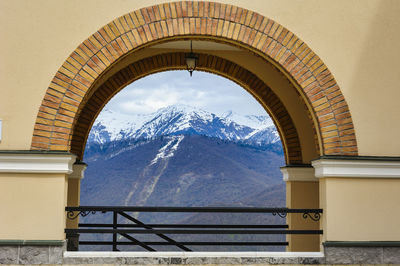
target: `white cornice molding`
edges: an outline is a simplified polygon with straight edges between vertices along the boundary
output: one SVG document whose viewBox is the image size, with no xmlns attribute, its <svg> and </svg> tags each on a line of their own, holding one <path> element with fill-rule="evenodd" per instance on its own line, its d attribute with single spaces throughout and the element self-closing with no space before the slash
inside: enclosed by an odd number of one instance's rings
<svg viewBox="0 0 400 266">
<path fill-rule="evenodd" d="M 67 178 L 74 179 L 83 179 L 84 177 L 84 171 L 86 170 L 87 166 L 87 164 L 83 163 L 76 163 L 72 165 L 73 172 L 67 176 L 69 177 Z"/>
<path fill-rule="evenodd" d="M 312 162 L 312 165 L 315 169 L 315 176 L 318 178 L 330 177 L 357 178 L 400 178 L 400 161 L 396 161 L 372 160 L 358 160 L 354 159 L 352 160 L 330 159 L 320 159 Z"/>
<path fill-rule="evenodd" d="M 76 159 L 76 156 L 71 154 L 55 154 L 37 153 L 39 154 L 31 153 L 0 153 L 0 173 L 61 173 L 68 174 L 72 173 L 72 166 Z"/>
<path fill-rule="evenodd" d="M 281 171 L 283 175 L 283 180 L 286 181 L 293 181 L 318 182 L 318 179 L 315 177 L 314 172 L 314 168 L 312 167 L 281 167 Z"/>
</svg>

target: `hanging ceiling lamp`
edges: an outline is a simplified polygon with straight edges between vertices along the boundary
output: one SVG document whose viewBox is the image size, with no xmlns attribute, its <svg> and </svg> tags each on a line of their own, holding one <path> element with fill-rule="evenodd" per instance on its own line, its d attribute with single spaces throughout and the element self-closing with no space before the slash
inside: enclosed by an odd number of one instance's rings
<svg viewBox="0 0 400 266">
<path fill-rule="evenodd" d="M 187 70 L 189 71 L 190 75 L 191 77 L 193 72 L 196 69 L 198 60 L 198 57 L 193 53 L 192 48 L 192 40 L 190 43 L 190 53 L 185 56 L 186 66 L 187 64 Z"/>
</svg>

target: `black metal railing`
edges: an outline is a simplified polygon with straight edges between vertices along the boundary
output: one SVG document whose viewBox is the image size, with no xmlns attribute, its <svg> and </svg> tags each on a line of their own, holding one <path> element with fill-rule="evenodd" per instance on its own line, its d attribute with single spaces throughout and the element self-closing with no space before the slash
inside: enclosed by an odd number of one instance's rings
<svg viewBox="0 0 400 266">
<path fill-rule="evenodd" d="M 112 213 L 112 223 L 79 223 L 79 229 L 65 229 L 66 234 L 75 237 L 80 234 L 112 234 L 112 241 L 79 241 L 79 245 L 111 245 L 113 251 L 118 251 L 118 245 L 124 246 L 129 245 L 139 246 L 149 251 L 156 251 L 153 246 L 174 246 L 185 251 L 193 251 L 187 246 L 286 246 L 290 243 L 283 241 L 182 241 L 174 240 L 171 235 L 198 235 L 202 234 L 223 235 L 229 234 L 246 235 L 272 235 L 277 234 L 281 235 L 294 234 L 311 235 L 318 234 L 322 234 L 323 230 L 291 230 L 287 224 L 145 224 L 127 213 L 151 212 L 184 213 L 257 213 L 265 214 L 267 213 L 284 218 L 291 213 L 301 214 L 304 219 L 310 219 L 313 221 L 319 221 L 322 213 L 322 209 L 300 209 L 278 208 L 236 207 L 146 207 L 138 206 L 134 207 L 94 206 L 81 206 L 79 207 L 66 207 L 67 215 L 68 219 L 73 220 L 80 216 L 84 217 L 91 214 L 102 213 Z M 150 234 L 155 235 L 164 241 L 142 241 L 131 235 L 146 235 Z M 118 223 L 118 216 L 132 223 Z M 126 241 L 120 241 L 121 238 Z"/>
</svg>

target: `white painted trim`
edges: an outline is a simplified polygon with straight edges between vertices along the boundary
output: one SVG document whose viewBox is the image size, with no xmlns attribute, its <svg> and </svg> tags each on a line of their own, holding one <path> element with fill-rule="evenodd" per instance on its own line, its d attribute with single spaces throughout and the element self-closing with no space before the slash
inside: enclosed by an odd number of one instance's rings
<svg viewBox="0 0 400 266">
<path fill-rule="evenodd" d="M 75 252 L 71 251 L 65 251 L 64 254 L 64 258 L 90 258 L 97 257 L 103 258 L 112 257 L 147 257 L 151 258 L 164 257 L 176 257 L 180 258 L 195 257 L 234 257 L 238 258 L 243 257 L 283 257 L 287 258 L 306 257 L 324 257 L 324 252 L 186 252 L 182 251 L 172 252 L 92 252 L 85 252 L 79 251 Z"/>
<path fill-rule="evenodd" d="M 83 179 L 84 177 L 84 171 L 86 170 L 87 166 L 87 165 L 83 163 L 78 163 L 80 164 L 74 163 L 72 167 L 73 171 L 72 173 L 68 175 L 68 178 L 73 179 Z"/>
<path fill-rule="evenodd" d="M 63 173 L 68 174 L 72 173 L 72 166 L 76 159 L 76 155 L 58 154 L 17 154 L 19 153 L 12 154 L 8 153 L 6 154 L 0 154 L 0 173 Z"/>
<path fill-rule="evenodd" d="M 315 176 L 314 169 L 313 167 L 281 167 L 280 169 L 283 175 L 283 180 L 287 182 L 288 181 L 318 182 L 318 180 Z"/>
<path fill-rule="evenodd" d="M 400 178 L 400 161 L 393 161 L 371 160 L 351 160 L 329 159 L 320 159 L 312 162 L 312 165 L 315 169 L 315 176 L 318 178 L 330 177 L 359 178 Z"/>
</svg>

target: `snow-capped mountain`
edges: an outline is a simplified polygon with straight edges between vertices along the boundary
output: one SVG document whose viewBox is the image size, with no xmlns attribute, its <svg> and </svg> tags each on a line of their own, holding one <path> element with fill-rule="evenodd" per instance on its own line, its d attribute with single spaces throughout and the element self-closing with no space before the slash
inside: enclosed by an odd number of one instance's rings
<svg viewBox="0 0 400 266">
<path fill-rule="evenodd" d="M 90 133 L 88 142 L 93 143 L 103 143 L 116 140 L 120 140 L 132 137 L 135 132 L 147 121 L 152 118 L 152 114 L 136 115 L 128 115 L 116 112 L 105 108 L 100 114 L 97 118 L 94 124 Z"/>
<path fill-rule="evenodd" d="M 240 115 L 229 111 L 219 115 L 191 106 L 180 104 L 166 107 L 160 109 L 156 112 L 151 114 L 137 115 L 128 115 L 122 114 L 106 109 L 98 117 L 89 135 L 88 143 L 98 143 L 102 144 L 111 141 L 129 139 L 149 139 L 161 136 L 174 135 L 200 135 L 217 138 L 225 140 L 248 143 L 254 145 L 260 145 L 274 143 L 279 141 L 279 136 L 270 117 L 266 116 L 244 115 Z"/>
<path fill-rule="evenodd" d="M 153 114 L 129 116 L 106 110 L 101 113 L 91 130 L 85 152 L 84 160 L 88 165 L 81 187 L 81 204 L 97 206 L 252 206 L 263 207 L 284 206 L 285 189 L 279 168 L 284 162 L 282 147 L 276 130 L 268 116 L 243 116 L 230 112 L 219 115 L 186 105 L 173 105 L 159 110 Z M 276 216 L 266 217 L 255 216 L 247 217 L 234 215 L 217 217 L 208 215 L 168 214 L 134 213 L 134 217 L 146 223 L 178 223 L 183 222 L 201 224 L 219 222 L 230 223 L 244 219 L 251 224 L 268 223 L 272 224 L 285 223 L 282 219 Z M 107 223 L 112 216 L 89 216 L 82 219 L 86 223 Z M 283 236 L 274 235 L 263 239 L 269 241 L 283 241 Z M 106 236 L 93 236 L 93 241 L 108 241 Z M 223 247 L 211 247 L 214 252 L 234 249 Z M 230 241 L 231 236 L 219 237 L 219 241 Z M 198 241 L 209 241 L 209 236 L 201 236 Z M 124 251 L 139 251 L 129 247 Z M 239 247 L 234 251 L 247 251 Z M 191 241 L 183 237 L 180 241 Z M 281 251 L 278 246 L 274 251 Z"/>
</svg>

